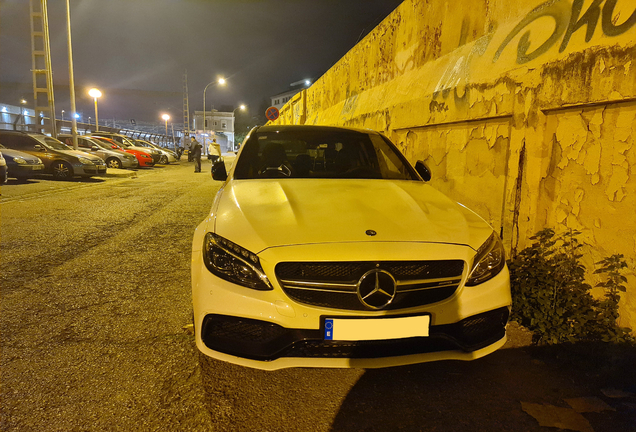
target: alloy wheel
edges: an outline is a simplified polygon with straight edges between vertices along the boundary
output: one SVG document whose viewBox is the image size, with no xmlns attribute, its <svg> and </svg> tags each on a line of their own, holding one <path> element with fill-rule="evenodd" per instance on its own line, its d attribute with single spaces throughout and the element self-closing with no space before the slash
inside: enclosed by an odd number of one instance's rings
<svg viewBox="0 0 636 432">
<path fill-rule="evenodd" d="M 63 162 L 55 162 L 52 166 L 52 172 L 54 177 L 58 179 L 69 179 L 73 177 L 72 169 L 67 163 Z"/>
</svg>

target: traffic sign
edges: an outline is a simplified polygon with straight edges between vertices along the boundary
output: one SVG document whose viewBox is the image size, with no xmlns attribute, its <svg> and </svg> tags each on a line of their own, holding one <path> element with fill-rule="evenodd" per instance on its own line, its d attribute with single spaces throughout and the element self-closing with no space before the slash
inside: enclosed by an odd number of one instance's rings
<svg viewBox="0 0 636 432">
<path fill-rule="evenodd" d="M 271 106 L 273 107 L 269 107 L 266 111 L 266 116 L 268 120 L 272 121 L 276 120 L 279 116 L 279 110 L 275 107 Z"/>
</svg>

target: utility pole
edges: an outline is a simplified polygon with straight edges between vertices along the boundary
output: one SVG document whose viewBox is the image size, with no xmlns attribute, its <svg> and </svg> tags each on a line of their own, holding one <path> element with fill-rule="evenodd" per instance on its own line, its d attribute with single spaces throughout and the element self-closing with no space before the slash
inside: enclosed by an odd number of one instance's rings
<svg viewBox="0 0 636 432">
<path fill-rule="evenodd" d="M 73 61 L 72 49 L 71 34 L 70 11 L 70 5 L 69 0 L 66 0 L 67 12 L 67 29 L 68 51 L 69 76 L 70 86 L 71 119 L 72 123 L 71 129 L 73 146 L 74 150 L 78 150 L 77 126 L 76 111 L 76 105 L 74 84 Z"/>
<path fill-rule="evenodd" d="M 49 34 L 47 4 L 47 0 L 30 0 L 31 41 L 32 55 L 32 67 L 34 102 L 34 108 L 36 119 L 38 118 L 38 113 L 48 113 L 48 117 L 50 121 L 50 133 L 55 139 L 57 134 L 51 64 Z M 46 129 L 43 123 L 41 128 Z M 36 7 L 39 3 L 39 9 Z"/>
<path fill-rule="evenodd" d="M 188 95 L 187 74 L 187 69 L 184 74 L 183 81 L 183 123 L 184 127 L 183 134 L 184 136 L 182 145 L 185 146 L 185 144 L 189 138 L 190 134 L 190 126 L 189 103 Z"/>
</svg>

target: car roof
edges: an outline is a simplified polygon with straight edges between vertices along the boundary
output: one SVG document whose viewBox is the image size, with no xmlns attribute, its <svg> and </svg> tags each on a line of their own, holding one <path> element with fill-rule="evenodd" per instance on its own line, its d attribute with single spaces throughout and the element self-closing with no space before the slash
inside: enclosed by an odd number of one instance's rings
<svg viewBox="0 0 636 432">
<path fill-rule="evenodd" d="M 322 131 L 327 132 L 356 132 L 366 134 L 378 134 L 376 130 L 340 126 L 320 125 L 266 125 L 255 128 L 255 132 L 283 132 L 288 131 L 301 132 L 305 131 L 310 132 Z"/>
</svg>

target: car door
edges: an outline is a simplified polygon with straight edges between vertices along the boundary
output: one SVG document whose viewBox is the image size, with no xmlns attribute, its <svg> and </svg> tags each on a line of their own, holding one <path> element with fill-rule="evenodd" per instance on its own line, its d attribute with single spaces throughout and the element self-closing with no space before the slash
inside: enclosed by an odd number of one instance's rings
<svg viewBox="0 0 636 432">
<path fill-rule="evenodd" d="M 104 152 L 100 149 L 96 150 L 93 148 L 97 146 L 87 139 L 82 137 L 78 141 L 78 146 L 80 151 L 86 152 L 95 156 L 99 157 L 104 160 L 105 160 Z"/>
</svg>

